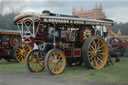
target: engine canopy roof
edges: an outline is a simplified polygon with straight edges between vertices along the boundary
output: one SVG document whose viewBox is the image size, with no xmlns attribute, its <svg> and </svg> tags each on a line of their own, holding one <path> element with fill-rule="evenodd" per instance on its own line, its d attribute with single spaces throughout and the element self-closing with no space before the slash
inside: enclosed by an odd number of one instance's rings
<svg viewBox="0 0 128 85">
<path fill-rule="evenodd" d="M 56 14 L 49 12 L 40 14 L 33 12 L 25 12 L 23 13 L 22 13 L 18 15 L 14 18 L 14 24 L 21 24 L 24 20 L 29 19 L 34 21 L 37 20 L 35 21 L 40 21 L 41 23 L 45 22 L 43 23 L 48 23 L 63 24 L 75 24 L 90 25 L 96 25 L 107 26 L 105 25 L 110 26 L 111 26 L 115 23 L 111 20 L 105 19 L 100 20 L 92 19 L 80 18 L 75 16 L 67 15 L 60 14 Z"/>
</svg>

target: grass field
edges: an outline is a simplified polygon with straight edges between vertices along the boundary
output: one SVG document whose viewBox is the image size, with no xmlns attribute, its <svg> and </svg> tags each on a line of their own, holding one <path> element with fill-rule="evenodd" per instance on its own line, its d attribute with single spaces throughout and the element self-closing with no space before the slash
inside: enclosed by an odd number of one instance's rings
<svg viewBox="0 0 128 85">
<path fill-rule="evenodd" d="M 123 57 L 120 62 L 116 63 L 113 61 L 114 63 L 113 67 L 112 65 L 106 66 L 102 69 L 96 70 L 89 69 L 84 66 L 69 68 L 66 69 L 65 74 L 69 76 L 75 77 L 83 79 L 92 80 L 98 80 L 107 82 L 120 83 L 127 83 L 128 85 L 128 59 L 124 59 Z"/>
<path fill-rule="evenodd" d="M 116 63 L 116 61 L 115 63 L 113 59 L 113 61 L 114 65 L 112 67 L 111 63 L 109 66 L 106 66 L 102 69 L 96 70 L 92 70 L 87 68 L 83 65 L 84 66 L 71 67 L 67 67 L 64 72 L 64 73 L 60 75 L 70 78 L 78 78 L 84 80 L 92 81 L 92 80 L 108 82 L 119 83 L 123 83 L 128 84 L 128 58 L 121 58 L 121 61 Z M 5 60 L 1 60 L 0 63 L 0 70 L 6 71 L 21 72 L 27 72 L 27 70 L 25 64 L 10 62 L 6 62 Z M 44 71 L 45 74 L 47 72 L 45 71 Z M 43 75 L 43 71 L 42 74 Z"/>
</svg>

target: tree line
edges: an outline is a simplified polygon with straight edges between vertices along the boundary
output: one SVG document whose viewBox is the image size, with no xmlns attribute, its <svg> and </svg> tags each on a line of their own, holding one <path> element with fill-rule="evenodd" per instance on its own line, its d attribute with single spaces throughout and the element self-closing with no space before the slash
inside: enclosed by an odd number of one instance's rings
<svg viewBox="0 0 128 85">
<path fill-rule="evenodd" d="M 0 16 L 0 29 L 4 29 L 9 30 L 7 29 L 12 30 L 18 30 L 16 25 L 14 25 L 13 21 L 14 17 L 18 14 L 14 13 L 9 13 L 11 14 L 1 15 Z M 124 35 L 128 35 L 128 22 L 126 23 L 116 23 L 115 21 L 114 26 L 111 27 L 111 30 L 116 33 L 117 33 L 119 29 L 120 29 L 120 30 L 123 36 Z"/>
<path fill-rule="evenodd" d="M 117 33 L 120 28 L 121 34 L 122 35 L 128 35 L 128 22 L 124 23 L 116 23 L 115 21 L 114 26 L 111 27 L 111 30 L 115 33 Z"/>
<path fill-rule="evenodd" d="M 15 25 L 14 25 L 13 21 L 14 17 L 18 14 L 14 13 L 9 13 L 11 14 L 1 15 L 0 13 L 0 29 L 11 30 L 17 30 L 17 26 Z"/>
</svg>

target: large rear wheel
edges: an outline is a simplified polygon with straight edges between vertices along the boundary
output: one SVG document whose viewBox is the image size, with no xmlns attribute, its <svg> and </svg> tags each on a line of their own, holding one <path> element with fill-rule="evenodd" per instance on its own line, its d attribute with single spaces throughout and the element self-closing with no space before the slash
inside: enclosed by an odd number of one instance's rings
<svg viewBox="0 0 128 85">
<path fill-rule="evenodd" d="M 47 71 L 52 75 L 56 75 L 62 73 L 64 71 L 66 64 L 66 59 L 64 54 L 61 50 L 57 49 L 53 49 L 51 50 L 50 50 L 47 54 L 45 58 L 45 66 Z"/>
<path fill-rule="evenodd" d="M 84 43 L 82 49 L 82 58 L 85 64 L 86 66 L 87 64 L 87 67 L 94 69 L 98 69 L 103 68 L 107 61 L 108 57 L 108 50 L 107 45 L 105 41 L 102 37 L 93 37 L 95 36 L 88 38 Z"/>
<path fill-rule="evenodd" d="M 39 72 L 43 71 L 45 67 L 44 64 L 44 56 L 45 56 L 42 52 L 37 49 L 34 49 L 32 50 L 27 54 L 26 59 L 26 65 L 29 71 L 32 72 Z"/>
<path fill-rule="evenodd" d="M 21 43 L 19 43 L 14 47 L 13 52 L 13 56 L 16 61 L 21 63 L 25 63 L 25 58 L 27 54 L 32 48 L 30 45 L 23 42 Z"/>
</svg>

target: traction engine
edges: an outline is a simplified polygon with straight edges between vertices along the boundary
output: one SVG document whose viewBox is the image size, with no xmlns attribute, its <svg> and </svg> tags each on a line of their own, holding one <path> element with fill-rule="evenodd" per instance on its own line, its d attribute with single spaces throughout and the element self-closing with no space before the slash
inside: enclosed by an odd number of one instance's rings
<svg viewBox="0 0 128 85">
<path fill-rule="evenodd" d="M 98 20 L 92 20 L 83 18 L 79 18 L 75 16 L 59 14 L 52 13 L 48 11 L 44 11 L 42 14 L 30 13 L 31 12 L 23 13 L 22 13 L 15 17 L 14 22 L 16 25 L 20 25 L 23 29 L 24 26 L 27 26 L 31 36 L 29 37 L 34 45 L 33 49 L 27 53 L 26 58 L 26 62 L 25 62 L 27 67 L 30 72 L 38 72 L 42 71 L 45 67 L 49 73 L 54 75 L 59 74 L 63 72 L 67 63 L 69 66 L 76 65 L 81 65 L 83 62 L 88 68 L 95 69 L 99 69 L 104 67 L 108 58 L 108 50 L 107 45 L 104 39 L 105 39 L 104 33 L 103 30 L 104 26 L 111 26 L 113 25 L 113 21 Z M 101 36 L 97 35 L 97 30 L 101 29 L 100 35 Z"/>
</svg>

